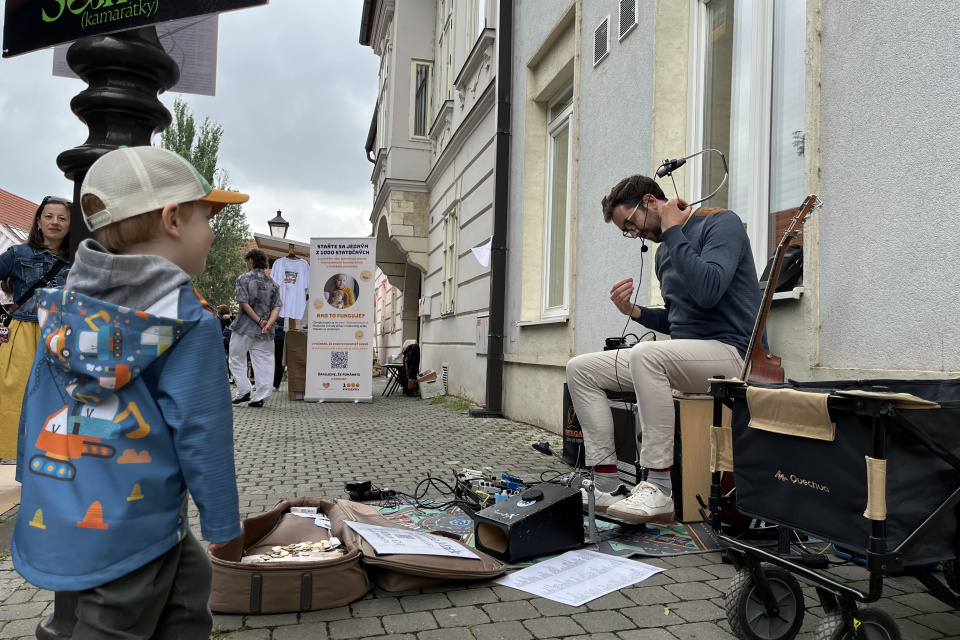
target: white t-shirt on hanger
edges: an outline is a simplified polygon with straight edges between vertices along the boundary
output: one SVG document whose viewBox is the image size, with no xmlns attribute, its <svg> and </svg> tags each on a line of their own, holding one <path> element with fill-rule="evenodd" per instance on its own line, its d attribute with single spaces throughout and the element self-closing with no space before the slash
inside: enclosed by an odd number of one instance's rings
<svg viewBox="0 0 960 640">
<path fill-rule="evenodd" d="M 303 316 L 305 309 L 306 291 L 309 287 L 309 265 L 307 261 L 299 258 L 293 259 L 285 257 L 276 260 L 273 264 L 271 272 L 272 279 L 279 285 L 282 305 L 280 317 L 300 320 Z"/>
</svg>

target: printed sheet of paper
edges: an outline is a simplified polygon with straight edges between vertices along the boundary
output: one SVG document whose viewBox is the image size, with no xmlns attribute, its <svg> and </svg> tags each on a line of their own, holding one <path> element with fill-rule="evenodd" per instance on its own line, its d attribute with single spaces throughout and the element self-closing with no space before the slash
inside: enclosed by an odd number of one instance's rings
<svg viewBox="0 0 960 640">
<path fill-rule="evenodd" d="M 552 600 L 573 606 L 580 606 L 587 602 L 641 581 L 659 572 L 663 569 L 628 559 L 585 550 L 574 550 L 493 581 L 499 584 L 525 591 Z"/>
<path fill-rule="evenodd" d="M 492 244 L 493 237 L 492 236 L 488 242 L 481 246 L 472 248 L 472 251 L 480 264 L 484 267 L 489 267 Z"/>
<path fill-rule="evenodd" d="M 354 522 L 345 522 L 381 555 L 394 554 L 431 555 L 460 557 L 481 560 L 472 551 L 455 541 L 445 537 L 426 533 Z"/>
</svg>

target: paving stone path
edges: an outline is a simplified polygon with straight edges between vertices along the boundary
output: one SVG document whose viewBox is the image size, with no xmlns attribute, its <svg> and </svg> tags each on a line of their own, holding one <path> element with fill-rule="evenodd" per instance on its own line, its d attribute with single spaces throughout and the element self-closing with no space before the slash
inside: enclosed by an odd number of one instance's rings
<svg viewBox="0 0 960 640">
<path fill-rule="evenodd" d="M 451 469 L 488 467 L 534 480 L 544 470 L 564 467 L 531 449 L 531 443 L 547 439 L 559 451 L 559 438 L 535 427 L 506 420 L 472 418 L 456 408 L 454 398 L 441 405 L 397 395 L 382 399 L 383 378 L 374 381 L 375 402 L 367 404 L 308 404 L 288 401 L 284 386 L 260 410 L 241 405 L 235 409 L 236 465 L 243 517 L 270 510 L 280 498 L 298 496 L 342 497 L 345 481 L 370 479 L 384 486 L 409 491 L 429 472 L 444 479 L 451 477 Z M 724 594 L 735 571 L 715 553 L 643 560 L 666 570 L 641 583 L 575 608 L 487 582 L 465 586 L 460 584 L 400 593 L 375 592 L 348 606 L 300 614 L 250 616 L 216 615 L 214 638 L 234 640 L 310 640 L 364 638 L 416 640 L 468 640 L 572 638 L 607 640 L 731 640 L 732 636 L 724 612 Z M 904 640 L 960 639 L 960 616 L 925 592 L 915 579 L 902 577 L 885 580 L 883 598 L 873 605 L 897 618 Z M 53 610 L 53 594 L 30 586 L 14 572 L 7 548 L 0 561 L 0 639 L 32 638 L 40 618 Z M 807 609 L 799 639 L 810 640 L 823 614 L 812 587 L 804 585 Z M 849 565 L 833 570 L 841 580 L 865 586 L 866 571 Z M 190 511 L 194 532 L 200 538 L 196 507 Z"/>
</svg>

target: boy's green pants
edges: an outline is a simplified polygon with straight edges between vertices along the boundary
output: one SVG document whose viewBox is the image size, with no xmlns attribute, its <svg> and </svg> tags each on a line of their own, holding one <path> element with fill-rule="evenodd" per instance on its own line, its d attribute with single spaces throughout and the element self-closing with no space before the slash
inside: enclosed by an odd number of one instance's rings
<svg viewBox="0 0 960 640">
<path fill-rule="evenodd" d="M 189 531 L 187 536 L 169 551 L 142 567 L 118 579 L 99 587 L 79 592 L 77 611 L 78 622 L 73 633 L 73 640 L 195 640 L 207 640 L 212 630 L 212 617 L 208 605 L 212 576 L 212 567 L 204 548 Z"/>
</svg>

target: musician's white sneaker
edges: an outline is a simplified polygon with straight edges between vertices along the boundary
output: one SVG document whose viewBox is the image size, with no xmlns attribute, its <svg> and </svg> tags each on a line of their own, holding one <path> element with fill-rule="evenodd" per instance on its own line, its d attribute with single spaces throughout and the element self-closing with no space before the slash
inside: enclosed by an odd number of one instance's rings
<svg viewBox="0 0 960 640">
<path fill-rule="evenodd" d="M 610 506 L 626 499 L 630 494 L 630 490 L 626 485 L 620 484 L 617 489 L 609 493 L 604 492 L 594 489 L 595 503 L 595 511 L 599 513 L 606 513 Z M 588 494 L 585 489 L 581 488 L 582 504 L 584 512 L 588 510 Z"/>
<path fill-rule="evenodd" d="M 672 521 L 675 515 L 675 509 L 674 500 L 655 485 L 645 481 L 637 485 L 633 490 L 630 496 L 613 504 L 607 509 L 607 513 L 612 516 L 633 523 L 640 523 Z"/>
</svg>

